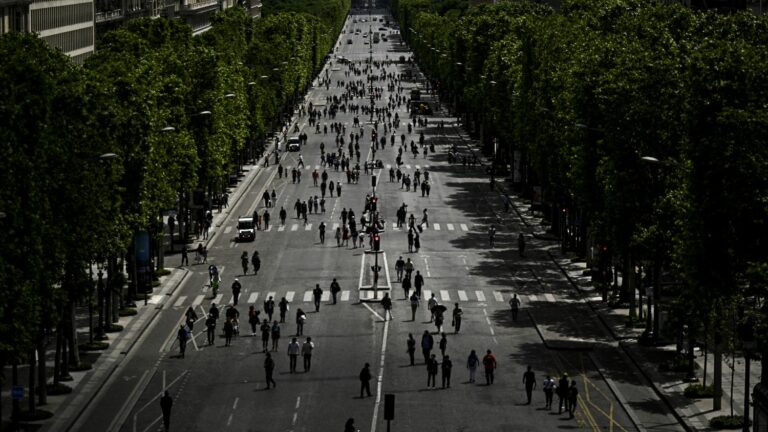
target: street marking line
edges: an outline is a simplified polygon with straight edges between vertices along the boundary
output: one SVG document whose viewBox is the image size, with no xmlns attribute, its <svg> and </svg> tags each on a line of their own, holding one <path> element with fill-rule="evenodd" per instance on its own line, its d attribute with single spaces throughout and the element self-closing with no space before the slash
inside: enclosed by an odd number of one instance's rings
<svg viewBox="0 0 768 432">
<path fill-rule="evenodd" d="M 225 295 L 221 294 L 219 294 L 214 298 L 213 303 L 215 303 L 218 305 L 222 304 L 223 296 Z"/>
<path fill-rule="evenodd" d="M 442 302 L 443 301 L 450 301 L 450 296 L 448 290 L 440 290 L 440 294 Z"/>
<path fill-rule="evenodd" d="M 276 292 L 268 292 L 267 294 L 267 298 L 271 298 L 270 297 L 274 300 L 276 297 Z"/>
<path fill-rule="evenodd" d="M 311 302 L 312 300 L 312 291 L 305 291 L 303 297 L 303 302 Z"/>
<path fill-rule="evenodd" d="M 232 228 L 232 226 L 227 226 L 224 231 L 224 234 L 229 234 L 231 232 Z"/>
<path fill-rule="evenodd" d="M 495 300 L 499 302 L 503 302 L 504 301 L 502 292 L 497 291 L 493 291 L 493 293 Z"/>
<path fill-rule="evenodd" d="M 197 306 L 201 305 L 205 297 L 205 295 L 198 295 L 195 299 L 192 304 L 193 307 L 197 307 Z"/>
<path fill-rule="evenodd" d="M 415 165 L 415 169 L 420 169 L 420 165 Z"/>
<path fill-rule="evenodd" d="M 468 297 L 466 291 L 462 290 L 459 290 L 458 293 L 459 300 L 464 302 L 468 301 Z"/>
<path fill-rule="evenodd" d="M 280 232 L 286 231 L 285 230 L 286 226 L 284 225 L 280 225 L 282 226 L 279 226 L 277 231 Z"/>
<path fill-rule="evenodd" d="M 460 226 L 461 230 L 467 232 L 465 231 L 469 231 L 469 230 L 466 224 L 460 224 Z"/>
<path fill-rule="evenodd" d="M 266 232 L 270 232 L 272 230 L 273 226 L 274 225 L 269 225 L 264 231 Z"/>
<path fill-rule="evenodd" d="M 555 296 L 550 293 L 545 293 L 544 296 L 545 297 L 547 301 L 552 303 L 556 302 Z"/>
<path fill-rule="evenodd" d="M 252 292 L 249 296 L 247 302 L 248 303 L 252 304 L 255 303 L 258 297 L 259 293 L 257 292 Z"/>
<path fill-rule="evenodd" d="M 338 223 L 334 223 L 333 226 L 332 230 L 333 228 L 333 232 L 334 231 L 340 227 L 340 224 Z"/>
<path fill-rule="evenodd" d="M 288 302 L 292 302 L 294 298 L 295 294 L 295 291 L 288 291 L 285 297 Z"/>
<path fill-rule="evenodd" d="M 449 223 L 449 224 L 446 225 L 447 229 L 450 231 L 454 231 L 454 225 Z"/>
<path fill-rule="evenodd" d="M 537 295 L 531 294 L 527 297 L 529 297 L 529 302 L 534 302 L 538 301 Z"/>
<path fill-rule="evenodd" d="M 152 295 L 152 297 L 146 302 L 149 304 L 160 304 L 165 296 L 166 295 L 159 294 L 155 294 L 157 295 Z"/>
<path fill-rule="evenodd" d="M 187 298 L 187 296 L 180 296 L 177 300 L 174 305 L 174 307 L 178 307 L 182 306 L 182 305 Z"/>
<path fill-rule="evenodd" d="M 313 224 L 309 223 L 305 225 L 305 231 L 310 231 L 312 229 L 312 225 Z"/>
<path fill-rule="evenodd" d="M 236 397 L 234 400 L 233 404 L 233 408 L 231 409 L 235 410 L 237 409 L 238 401 L 239 401 L 239 397 Z"/>
<path fill-rule="evenodd" d="M 370 432 L 375 432 L 376 430 L 379 409 L 381 401 L 381 397 L 383 381 L 383 377 L 385 366 L 386 349 L 389 325 L 391 319 L 384 322 L 384 330 L 382 340 L 382 347 L 380 357 L 380 361 L 379 372 L 377 382 L 378 382 L 373 414 Z"/>
<path fill-rule="evenodd" d="M 350 290 L 343 290 L 341 293 L 341 301 L 349 301 L 350 295 Z"/>
<path fill-rule="evenodd" d="M 433 229 L 437 231 L 441 230 L 440 225 L 437 223 L 433 223 L 432 228 L 433 226 Z"/>
<path fill-rule="evenodd" d="M 431 294 L 432 294 L 431 290 L 422 289 L 423 297 L 423 298 L 428 300 L 429 299 L 431 298 Z"/>
<path fill-rule="evenodd" d="M 292 224 L 291 229 L 291 231 L 297 231 L 298 229 L 298 224 Z"/>
<path fill-rule="evenodd" d="M 321 301 L 324 302 L 328 302 L 330 299 L 330 291 L 326 290 L 324 290 L 321 296 Z"/>
<path fill-rule="evenodd" d="M 475 293 L 477 297 L 478 301 L 483 302 L 487 301 L 486 300 L 484 293 L 480 290 L 476 290 Z"/>
</svg>

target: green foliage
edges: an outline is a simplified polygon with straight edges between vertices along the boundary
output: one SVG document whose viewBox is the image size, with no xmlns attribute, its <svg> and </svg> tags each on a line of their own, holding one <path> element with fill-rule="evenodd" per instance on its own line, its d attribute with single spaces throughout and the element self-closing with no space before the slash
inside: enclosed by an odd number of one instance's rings
<svg viewBox="0 0 768 432">
<path fill-rule="evenodd" d="M 716 430 L 738 429 L 742 429 L 744 425 L 744 417 L 737 415 L 724 415 L 714 417 L 709 421 L 710 427 Z M 750 423 L 751 426 L 751 420 Z"/>
<path fill-rule="evenodd" d="M 691 399 L 697 399 L 710 398 L 714 397 L 714 385 L 703 386 L 702 384 L 691 384 L 685 388 L 684 393 L 685 396 Z"/>
</svg>

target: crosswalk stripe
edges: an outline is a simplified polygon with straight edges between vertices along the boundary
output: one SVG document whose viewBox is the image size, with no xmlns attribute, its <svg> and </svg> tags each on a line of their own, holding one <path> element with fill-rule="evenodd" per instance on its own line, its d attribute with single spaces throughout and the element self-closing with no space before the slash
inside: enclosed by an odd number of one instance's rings
<svg viewBox="0 0 768 432">
<path fill-rule="evenodd" d="M 305 291 L 303 298 L 303 302 L 311 302 L 312 300 L 312 291 Z"/>
<path fill-rule="evenodd" d="M 330 300 L 330 292 L 326 290 L 327 291 L 324 291 L 321 297 L 321 301 L 326 302 Z"/>
<path fill-rule="evenodd" d="M 312 225 L 313 224 L 309 223 L 305 225 L 305 231 L 310 231 L 312 227 Z"/>
<path fill-rule="evenodd" d="M 415 169 L 420 169 L 420 165 L 415 165 Z"/>
<path fill-rule="evenodd" d="M 556 300 L 553 294 L 549 293 L 545 293 L 544 296 L 548 302 L 552 302 L 552 303 L 556 302 Z"/>
<path fill-rule="evenodd" d="M 318 170 L 321 168 L 320 165 L 315 165 L 315 169 Z"/>
<path fill-rule="evenodd" d="M 387 168 L 388 170 L 392 168 L 392 165 L 391 164 L 387 164 L 386 166 L 386 170 Z"/>
<path fill-rule="evenodd" d="M 253 292 L 249 295 L 247 303 L 251 304 L 255 303 L 258 297 L 259 293 L 257 292 Z"/>
<path fill-rule="evenodd" d="M 338 223 L 334 223 L 333 226 L 332 230 L 334 231 L 340 227 L 340 224 Z"/>
<path fill-rule="evenodd" d="M 503 302 L 504 301 L 502 293 L 498 291 L 493 291 L 493 295 L 494 295 L 496 301 L 501 302 Z"/>
<path fill-rule="evenodd" d="M 405 165 L 406 169 L 411 169 L 411 165 Z"/>
<path fill-rule="evenodd" d="M 214 303 L 218 305 L 222 304 L 223 294 L 219 294 L 214 298 L 213 303 Z"/>
<path fill-rule="evenodd" d="M 468 297 L 466 291 L 462 290 L 459 290 L 458 293 L 459 300 L 464 302 L 468 301 Z"/>
<path fill-rule="evenodd" d="M 291 227 L 291 231 L 297 231 L 298 229 L 298 224 L 293 224 Z"/>
<path fill-rule="evenodd" d="M 475 291 L 478 301 L 483 302 L 487 301 L 486 300 L 484 293 L 480 290 L 477 290 Z"/>
<path fill-rule="evenodd" d="M 422 290 L 423 294 L 423 298 L 428 300 L 431 296 L 432 292 L 429 290 Z"/>
<path fill-rule="evenodd" d="M 192 304 L 193 307 L 197 307 L 197 306 L 201 305 L 205 297 L 204 295 L 197 295 Z"/>
<path fill-rule="evenodd" d="M 227 226 L 224 231 L 224 234 L 229 234 L 231 232 L 232 228 L 232 226 Z"/>
<path fill-rule="evenodd" d="M 360 292 L 360 298 L 361 300 L 365 300 L 372 299 L 373 297 L 373 292 L 368 290 L 363 290 L 361 291 Z"/>
<path fill-rule="evenodd" d="M 272 230 L 273 226 L 274 225 L 271 225 L 267 227 L 264 231 L 266 232 L 270 232 Z"/>
<path fill-rule="evenodd" d="M 449 302 L 450 300 L 450 296 L 448 290 L 440 290 L 441 300 L 444 301 Z"/>
<path fill-rule="evenodd" d="M 178 307 L 182 306 L 182 305 L 187 298 L 187 296 L 180 296 L 177 300 L 174 305 L 174 307 Z"/>
<path fill-rule="evenodd" d="M 281 225 L 280 227 L 279 225 L 278 232 L 280 232 L 284 231 L 286 227 L 285 225 Z"/>
<path fill-rule="evenodd" d="M 534 302 L 538 301 L 538 299 L 536 295 L 532 294 L 530 295 L 529 296 L 529 300 L 530 302 Z"/>
<path fill-rule="evenodd" d="M 295 294 L 295 291 L 288 291 L 286 294 L 286 299 L 288 302 L 292 302 L 294 298 Z"/>
<path fill-rule="evenodd" d="M 461 229 L 466 232 L 467 230 L 468 232 L 468 228 L 466 224 L 460 224 Z"/>
<path fill-rule="evenodd" d="M 449 224 L 446 225 L 448 230 L 451 231 L 455 230 L 454 229 L 454 225 L 449 223 Z"/>
<path fill-rule="evenodd" d="M 432 226 L 434 230 L 439 231 L 441 229 L 439 224 L 437 223 L 433 223 Z"/>
<path fill-rule="evenodd" d="M 148 301 L 147 303 L 150 304 L 160 304 L 165 296 L 160 294 L 156 294 L 158 295 L 153 295 Z"/>
<path fill-rule="evenodd" d="M 348 290 L 343 290 L 341 293 L 341 301 L 348 301 L 350 297 L 350 291 Z"/>
</svg>

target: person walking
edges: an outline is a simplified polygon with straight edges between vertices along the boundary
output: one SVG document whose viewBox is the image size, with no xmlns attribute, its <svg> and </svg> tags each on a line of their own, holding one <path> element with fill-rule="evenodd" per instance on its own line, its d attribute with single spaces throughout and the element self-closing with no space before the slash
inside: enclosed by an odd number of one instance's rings
<svg viewBox="0 0 768 432">
<path fill-rule="evenodd" d="M 426 330 L 425 330 L 422 336 L 421 341 L 421 346 L 424 359 L 426 365 L 432 349 L 434 344 L 434 340 L 431 334 Z"/>
<path fill-rule="evenodd" d="M 402 279 L 405 266 L 405 263 L 401 255 L 396 262 L 395 265 L 397 278 L 397 282 L 401 282 Z"/>
<path fill-rule="evenodd" d="M 414 278 L 414 282 L 415 290 L 418 296 L 421 297 L 422 290 L 424 286 L 424 279 L 422 275 L 421 275 L 419 271 L 416 271 L 416 274 Z"/>
<path fill-rule="evenodd" d="M 568 400 L 569 378 L 567 373 L 563 373 L 563 374 L 559 381 L 556 389 L 559 400 L 558 409 L 558 414 L 561 414 L 564 408 L 567 413 L 569 410 Z"/>
<path fill-rule="evenodd" d="M 301 349 L 296 337 L 293 337 L 287 348 L 287 353 L 289 357 L 289 367 L 290 373 L 295 373 L 296 369 L 297 359 Z"/>
<path fill-rule="evenodd" d="M 302 346 L 301 352 L 303 357 L 304 372 L 309 372 L 311 365 L 311 360 L 314 348 L 314 344 L 312 341 L 311 337 L 307 337 L 305 342 Z"/>
<path fill-rule="evenodd" d="M 169 432 L 171 412 L 173 404 L 173 400 L 168 391 L 166 390 L 163 395 L 160 399 L 160 403 L 161 409 L 164 428 L 165 432 Z"/>
<path fill-rule="evenodd" d="M 476 370 L 480 363 L 480 361 L 477 355 L 475 350 L 471 350 L 471 352 L 467 360 L 467 368 L 469 371 L 469 383 L 475 383 L 476 379 Z"/>
<path fill-rule="evenodd" d="M 269 347 L 269 339 L 270 335 L 271 327 L 266 319 L 264 319 L 259 328 L 261 332 L 262 346 L 263 352 L 266 353 Z"/>
<path fill-rule="evenodd" d="M 409 356 L 410 362 L 410 366 L 414 366 L 415 364 L 415 352 L 416 342 L 414 338 L 413 337 L 412 333 L 409 333 L 407 341 L 407 352 Z"/>
<path fill-rule="evenodd" d="M 354 418 L 349 418 L 345 423 L 345 425 L 344 432 L 359 432 L 359 428 L 358 430 L 354 423 Z"/>
<path fill-rule="evenodd" d="M 298 336 L 302 336 L 303 334 L 303 328 L 306 321 L 306 315 L 301 308 L 298 308 L 296 314 L 297 333 L 295 334 Z"/>
<path fill-rule="evenodd" d="M 269 296 L 267 300 L 264 301 L 263 305 L 263 309 L 264 311 L 267 315 L 269 321 L 272 321 L 272 317 L 274 313 L 274 301 L 272 296 Z"/>
<path fill-rule="evenodd" d="M 435 317 L 435 307 L 438 305 L 437 300 L 434 293 L 432 293 L 430 298 L 427 303 L 428 309 L 430 312 L 430 322 L 433 322 Z"/>
<path fill-rule="evenodd" d="M 517 294 L 513 294 L 513 297 L 509 299 L 509 304 L 511 308 L 512 319 L 514 323 L 515 322 L 517 321 L 518 314 L 521 303 L 520 299 L 517 296 Z"/>
<path fill-rule="evenodd" d="M 324 245 L 325 239 L 326 226 L 324 222 L 321 222 L 319 226 L 319 233 L 320 243 Z"/>
<path fill-rule="evenodd" d="M 430 382 L 433 389 L 436 384 L 436 377 L 439 367 L 439 365 L 435 354 L 431 354 L 429 358 L 426 363 L 427 372 L 428 374 L 427 387 L 430 387 Z"/>
<path fill-rule="evenodd" d="M 284 323 L 285 321 L 285 316 L 287 312 L 289 309 L 289 303 L 284 296 L 283 296 L 278 304 L 278 305 L 280 317 L 280 323 Z"/>
<path fill-rule="evenodd" d="M 388 317 L 391 321 L 392 317 L 391 311 L 392 307 L 392 302 L 390 296 L 389 298 L 389 293 L 385 293 L 383 298 L 382 299 L 381 303 L 384 311 L 384 321 L 387 321 Z"/>
<path fill-rule="evenodd" d="M 316 286 L 312 291 L 314 300 L 315 311 L 319 313 L 323 291 L 317 283 Z"/>
<path fill-rule="evenodd" d="M 359 379 L 361 383 L 360 396 L 361 400 L 363 397 L 364 391 L 366 392 L 368 397 L 372 396 L 370 389 L 370 383 L 372 376 L 370 370 L 370 364 L 365 362 L 365 365 L 361 371 L 359 375 Z"/>
<path fill-rule="evenodd" d="M 267 352 L 265 358 L 264 363 L 266 386 L 266 388 L 270 390 L 271 386 L 276 388 L 276 383 L 273 378 L 273 374 L 275 367 L 275 363 L 271 356 L 271 353 Z"/>
<path fill-rule="evenodd" d="M 463 312 L 459 306 L 459 303 L 455 303 L 455 307 L 452 313 L 452 325 L 454 328 L 456 334 L 460 331 L 463 313 Z"/>
<path fill-rule="evenodd" d="M 254 251 L 252 257 L 251 256 L 251 261 L 254 273 L 254 275 L 257 275 L 260 268 L 261 262 L 258 251 Z"/>
<path fill-rule="evenodd" d="M 529 365 L 526 372 L 523 375 L 523 382 L 525 389 L 527 400 L 526 404 L 531 405 L 532 394 L 537 385 L 534 372 L 532 371 L 532 367 Z"/>
<path fill-rule="evenodd" d="M 213 315 L 209 314 L 207 318 L 205 323 L 207 332 L 207 341 L 209 346 L 214 344 L 215 335 L 215 331 L 217 322 Z"/>
<path fill-rule="evenodd" d="M 260 311 L 255 309 L 255 305 L 250 305 L 248 313 L 248 321 L 250 325 L 252 333 L 252 336 L 256 336 L 257 328 L 261 322 L 260 317 Z"/>
<path fill-rule="evenodd" d="M 409 278 L 410 278 L 414 269 L 414 266 L 409 257 L 406 261 L 405 266 L 405 276 Z M 417 292 L 418 295 L 421 296 L 420 292 Z"/>
<path fill-rule="evenodd" d="M 177 338 L 179 342 L 180 356 L 181 358 L 185 358 L 185 352 L 187 343 L 189 336 L 189 334 L 184 325 L 180 325 L 180 327 L 177 333 Z"/>
<path fill-rule="evenodd" d="M 497 366 L 496 358 L 495 357 L 490 349 L 488 349 L 486 354 L 483 358 L 483 362 L 485 373 L 486 383 L 489 387 L 493 383 L 494 379 L 494 372 Z"/>
<path fill-rule="evenodd" d="M 188 256 L 188 250 L 186 246 L 187 245 L 183 245 L 181 251 L 181 262 L 180 266 L 187 266 L 189 265 Z"/>
<path fill-rule="evenodd" d="M 518 237 L 518 249 L 519 255 L 520 257 L 524 257 L 524 252 L 526 244 L 525 238 L 523 234 L 524 233 L 520 233 Z"/>
<path fill-rule="evenodd" d="M 415 318 L 416 312 L 419 306 L 419 297 L 415 294 L 417 293 L 413 293 L 410 298 L 410 303 L 412 314 L 412 320 L 410 321 L 415 321 Z"/>
<path fill-rule="evenodd" d="M 567 392 L 568 405 L 569 419 L 574 419 L 574 413 L 578 403 L 578 390 L 576 386 L 576 381 L 572 380 Z"/>
<path fill-rule="evenodd" d="M 192 333 L 194 324 L 198 319 L 198 317 L 194 310 L 192 306 L 190 306 L 185 313 L 185 321 L 186 325 L 189 330 L 189 333 Z"/>
<path fill-rule="evenodd" d="M 235 331 L 234 326 L 234 320 L 230 318 L 227 318 L 224 325 L 225 347 L 229 347 L 231 343 L 231 341 Z"/>
<path fill-rule="evenodd" d="M 279 325 L 277 321 L 274 321 L 270 331 L 271 332 L 272 344 L 272 351 L 278 351 L 279 347 L 279 340 L 281 336 L 281 330 Z"/>
<path fill-rule="evenodd" d="M 411 281 L 409 276 L 406 276 L 406 277 L 402 279 L 401 284 L 404 294 L 404 298 L 409 298 L 409 294 L 411 287 Z"/>
<path fill-rule="evenodd" d="M 543 389 L 545 396 L 545 408 L 551 410 L 552 406 L 554 389 L 556 388 L 555 382 L 548 374 L 543 382 Z"/>
<path fill-rule="evenodd" d="M 236 306 L 238 305 L 239 297 L 241 292 L 242 286 L 238 279 L 239 278 L 235 278 L 233 282 L 231 287 L 233 296 L 233 305 Z"/>
<path fill-rule="evenodd" d="M 439 348 L 441 352 L 442 357 L 445 357 L 445 353 L 447 349 L 447 337 L 445 333 L 441 333 L 441 338 L 439 342 Z"/>
<path fill-rule="evenodd" d="M 336 278 L 334 278 L 330 286 L 330 289 L 334 305 L 337 304 L 337 296 L 338 294 L 341 290 L 340 286 L 338 283 Z"/>
<path fill-rule="evenodd" d="M 442 376 L 441 375 L 442 381 L 442 388 L 450 388 L 450 384 L 452 368 L 452 362 L 449 356 L 444 356 L 441 364 Z"/>
</svg>

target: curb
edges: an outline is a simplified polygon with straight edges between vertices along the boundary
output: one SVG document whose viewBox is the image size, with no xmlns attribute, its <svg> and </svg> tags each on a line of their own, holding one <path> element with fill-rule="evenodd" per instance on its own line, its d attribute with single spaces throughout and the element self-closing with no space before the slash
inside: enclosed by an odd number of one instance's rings
<svg viewBox="0 0 768 432">
<path fill-rule="evenodd" d="M 546 348 L 555 351 L 583 352 L 591 352 L 595 347 L 591 345 L 586 345 L 582 347 L 576 346 L 569 346 L 567 342 L 558 343 L 555 345 L 544 337 L 543 333 L 540 327 L 536 322 L 529 310 L 525 310 L 534 325 L 535 329 Z"/>
<path fill-rule="evenodd" d="M 633 410 L 627 408 L 628 404 L 622 393 L 616 387 L 612 379 L 609 378 L 605 375 L 603 366 L 595 357 L 589 354 L 590 361 L 592 361 L 601 377 L 606 383 L 616 399 L 618 400 L 620 405 L 635 427 L 640 432 L 646 432 L 647 430 L 637 418 Z"/>
</svg>

